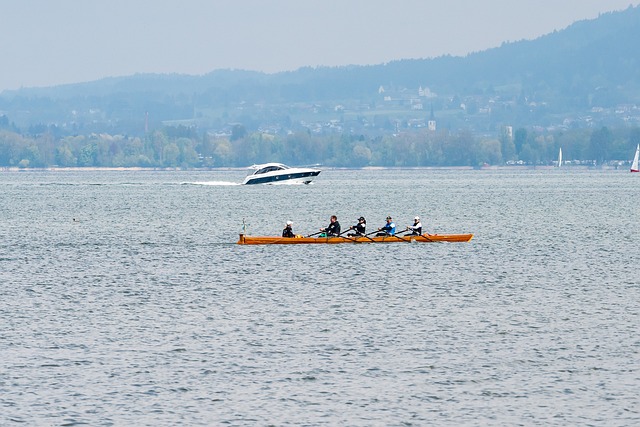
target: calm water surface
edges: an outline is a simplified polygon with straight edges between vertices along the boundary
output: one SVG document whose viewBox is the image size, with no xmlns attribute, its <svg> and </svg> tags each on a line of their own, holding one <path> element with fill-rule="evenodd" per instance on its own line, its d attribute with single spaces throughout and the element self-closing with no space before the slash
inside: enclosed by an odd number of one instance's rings
<svg viewBox="0 0 640 427">
<path fill-rule="evenodd" d="M 0 425 L 332 425 L 640 425 L 639 210 L 640 178 L 627 172 L 552 170 L 435 171 L 431 170 L 324 171 L 311 186 L 240 186 L 244 172 L 0 172 Z M 252 235 L 279 235 L 286 220 L 293 220 L 296 233 L 309 234 L 328 223 L 330 214 L 337 214 L 344 228 L 364 214 L 370 229 L 381 226 L 390 213 L 402 227 L 419 214 L 430 233 L 476 233 L 471 243 L 444 244 L 244 246 L 234 245 L 244 217 Z"/>
</svg>

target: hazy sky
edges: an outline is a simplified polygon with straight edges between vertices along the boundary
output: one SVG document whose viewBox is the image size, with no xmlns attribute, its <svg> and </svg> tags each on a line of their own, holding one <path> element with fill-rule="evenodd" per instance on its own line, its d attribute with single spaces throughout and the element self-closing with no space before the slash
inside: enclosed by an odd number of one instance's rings
<svg viewBox="0 0 640 427">
<path fill-rule="evenodd" d="M 640 4 L 639 0 L 275 0 L 7 0 L 0 6 L 0 90 L 80 82 L 138 73 L 169 73 L 202 74 L 221 68 L 244 69 L 271 72 L 296 69 L 302 66 L 336 66 L 354 64 L 378 64 L 398 59 L 436 57 L 444 54 L 461 55 L 498 46 L 503 42 L 534 38 L 566 27 L 575 21 L 595 18 L 601 13 Z"/>
</svg>

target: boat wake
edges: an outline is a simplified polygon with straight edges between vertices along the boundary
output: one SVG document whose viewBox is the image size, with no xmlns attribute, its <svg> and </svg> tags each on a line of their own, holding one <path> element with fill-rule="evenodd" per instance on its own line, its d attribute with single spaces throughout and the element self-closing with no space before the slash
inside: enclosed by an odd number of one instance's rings
<svg viewBox="0 0 640 427">
<path fill-rule="evenodd" d="M 192 185 L 211 186 L 236 186 L 241 185 L 241 184 L 237 182 L 219 181 L 205 181 L 203 182 L 186 182 L 182 184 L 187 185 Z"/>
</svg>

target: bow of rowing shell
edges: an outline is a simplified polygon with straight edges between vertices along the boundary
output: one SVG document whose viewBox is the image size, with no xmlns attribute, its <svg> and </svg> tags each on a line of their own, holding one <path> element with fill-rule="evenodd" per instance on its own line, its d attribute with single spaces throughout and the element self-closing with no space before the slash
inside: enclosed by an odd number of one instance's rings
<svg viewBox="0 0 640 427">
<path fill-rule="evenodd" d="M 352 243 L 392 243 L 403 242 L 407 243 L 416 242 L 468 242 L 473 238 L 473 234 L 445 234 L 397 236 L 367 237 L 313 237 L 287 238 L 268 236 L 247 236 L 241 233 L 237 243 L 243 245 L 285 244 L 329 244 Z"/>
</svg>

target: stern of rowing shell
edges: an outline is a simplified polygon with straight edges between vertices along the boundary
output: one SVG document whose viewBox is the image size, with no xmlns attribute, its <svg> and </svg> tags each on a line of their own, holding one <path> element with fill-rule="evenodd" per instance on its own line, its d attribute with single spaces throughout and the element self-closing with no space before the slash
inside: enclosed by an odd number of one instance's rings
<svg viewBox="0 0 640 427">
<path fill-rule="evenodd" d="M 242 233 L 239 234 L 239 239 L 237 243 L 238 244 L 245 244 L 245 235 Z"/>
</svg>

